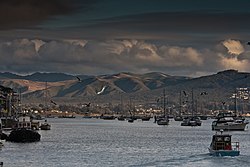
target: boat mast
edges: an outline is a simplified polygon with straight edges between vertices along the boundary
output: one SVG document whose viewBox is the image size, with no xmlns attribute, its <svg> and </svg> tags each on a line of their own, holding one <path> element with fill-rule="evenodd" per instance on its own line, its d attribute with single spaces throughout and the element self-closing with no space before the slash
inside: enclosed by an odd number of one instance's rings
<svg viewBox="0 0 250 167">
<path fill-rule="evenodd" d="M 181 116 L 182 104 L 181 91 L 180 92 L 179 105 L 180 105 L 179 108 L 179 116 Z"/>
<path fill-rule="evenodd" d="M 191 92 L 192 94 L 192 117 L 194 117 L 194 104 L 193 91 L 193 87 Z"/>
<path fill-rule="evenodd" d="M 48 92 L 47 88 L 48 90 L 47 80 L 45 83 L 45 111 L 48 111 L 48 104 L 47 100 L 48 96 Z"/>
<path fill-rule="evenodd" d="M 164 117 L 166 117 L 166 105 L 165 92 L 165 88 L 163 91 L 163 105 L 164 113 Z"/>
<path fill-rule="evenodd" d="M 235 115 L 237 115 L 237 96 L 238 92 L 236 87 L 235 92 Z"/>
</svg>

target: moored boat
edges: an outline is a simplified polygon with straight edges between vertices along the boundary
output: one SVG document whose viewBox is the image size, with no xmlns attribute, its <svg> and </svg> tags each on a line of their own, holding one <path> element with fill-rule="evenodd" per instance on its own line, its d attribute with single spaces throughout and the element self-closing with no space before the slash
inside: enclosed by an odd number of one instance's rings
<svg viewBox="0 0 250 167">
<path fill-rule="evenodd" d="M 173 118 L 175 119 L 173 120 L 178 121 L 183 121 L 183 117 L 179 116 L 177 116 Z"/>
<path fill-rule="evenodd" d="M 118 115 L 117 120 L 121 121 L 125 121 L 125 117 L 122 115 L 120 116 L 119 117 Z"/>
<path fill-rule="evenodd" d="M 134 119 L 135 118 L 132 117 L 128 118 L 128 122 L 131 123 L 135 122 L 134 121 Z"/>
<path fill-rule="evenodd" d="M 231 141 L 231 137 L 232 135 L 227 134 L 223 133 L 223 131 L 222 129 L 218 135 L 218 133 L 217 131 L 215 135 L 213 135 L 211 145 L 210 143 L 209 151 L 210 155 L 217 156 L 239 156 L 240 152 L 239 147 L 239 142 L 233 142 Z"/>
<path fill-rule="evenodd" d="M 169 120 L 168 117 L 163 117 L 165 118 L 159 118 L 161 119 L 157 120 L 157 124 L 160 125 L 168 125 L 169 124 Z"/>
<path fill-rule="evenodd" d="M 184 118 L 182 124 L 181 122 L 181 126 L 201 126 L 202 123 L 199 117 L 191 116 L 193 117 L 188 117 Z"/>
<path fill-rule="evenodd" d="M 141 119 L 143 121 L 149 121 L 151 117 L 152 116 L 142 116 Z"/>
<path fill-rule="evenodd" d="M 157 118 L 156 116 L 156 119 L 157 125 L 168 125 L 169 123 L 169 112 L 166 116 L 166 99 L 165 88 L 163 91 L 163 113 L 164 115 Z"/>
<path fill-rule="evenodd" d="M 212 130 L 219 130 L 221 129 L 231 131 L 244 131 L 246 127 L 249 122 L 244 119 L 244 118 L 236 116 L 236 115 L 230 112 L 221 112 L 223 113 L 219 113 L 216 118 L 217 118 L 216 120 L 212 122 Z"/>
<path fill-rule="evenodd" d="M 47 123 L 47 120 L 45 120 L 45 122 L 40 125 L 40 129 L 43 130 L 50 130 L 51 129 L 51 125 Z"/>
<path fill-rule="evenodd" d="M 30 117 L 26 116 L 22 116 L 18 118 L 18 124 L 16 129 L 12 130 L 10 134 L 7 138 L 6 141 L 17 142 L 25 143 L 26 142 L 33 142 L 40 141 L 41 135 L 37 132 L 31 128 L 31 122 Z"/>
</svg>

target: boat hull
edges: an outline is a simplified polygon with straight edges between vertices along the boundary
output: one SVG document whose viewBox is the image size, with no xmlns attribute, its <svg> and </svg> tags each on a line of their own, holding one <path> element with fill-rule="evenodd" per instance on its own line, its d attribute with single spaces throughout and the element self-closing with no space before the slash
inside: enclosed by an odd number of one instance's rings
<svg viewBox="0 0 250 167">
<path fill-rule="evenodd" d="M 240 151 L 236 150 L 213 150 L 209 148 L 209 151 L 210 155 L 215 156 L 239 156 L 240 155 Z"/>
<path fill-rule="evenodd" d="M 157 123 L 159 125 L 168 125 L 169 124 L 169 120 L 167 119 L 160 119 L 162 120 L 158 120 Z"/>
<path fill-rule="evenodd" d="M 222 124 L 212 125 L 212 130 L 216 130 L 218 131 L 222 129 L 224 130 L 231 131 L 244 131 L 247 124 L 248 123 L 243 123 L 239 124 Z"/>
<path fill-rule="evenodd" d="M 6 141 L 15 142 L 23 143 L 34 142 L 40 141 L 41 135 L 37 132 L 33 130 L 25 129 L 16 129 L 18 130 L 13 130 L 10 134 L 6 140 Z"/>
</svg>

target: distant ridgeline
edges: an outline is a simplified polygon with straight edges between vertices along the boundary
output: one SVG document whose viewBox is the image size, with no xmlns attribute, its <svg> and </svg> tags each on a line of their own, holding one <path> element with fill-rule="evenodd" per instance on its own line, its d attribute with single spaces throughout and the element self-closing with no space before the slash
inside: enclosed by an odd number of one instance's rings
<svg viewBox="0 0 250 167">
<path fill-rule="evenodd" d="M 221 103 L 223 101 L 232 101 L 231 97 L 235 92 L 236 88 L 250 88 L 250 73 L 237 71 L 232 69 L 223 71 L 213 74 L 194 78 L 183 76 L 173 76 L 159 72 L 155 72 L 140 74 L 125 72 L 114 74 L 94 76 L 84 75 L 74 75 L 59 73 L 36 73 L 26 76 L 22 76 L 10 73 L 0 73 L 0 85 L 5 85 L 0 89 L 7 91 L 14 91 L 22 93 L 22 103 L 24 99 L 29 102 L 35 101 L 43 103 L 46 91 L 49 97 L 55 99 L 69 102 L 73 102 L 70 100 L 76 100 L 88 102 L 112 102 L 115 100 L 120 103 L 121 95 L 125 103 L 128 102 L 131 98 L 139 101 L 142 103 L 144 102 L 153 103 L 162 96 L 162 89 L 165 89 L 168 97 L 169 101 L 174 101 L 175 105 L 179 103 L 179 93 L 185 91 L 190 96 L 191 89 L 193 90 L 195 98 L 209 102 L 210 101 Z M 206 96 L 199 97 L 201 92 L 207 92 Z"/>
</svg>

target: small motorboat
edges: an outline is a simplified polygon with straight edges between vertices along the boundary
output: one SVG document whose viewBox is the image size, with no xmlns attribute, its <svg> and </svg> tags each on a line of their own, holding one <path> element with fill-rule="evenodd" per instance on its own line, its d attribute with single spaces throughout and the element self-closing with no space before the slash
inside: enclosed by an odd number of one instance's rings
<svg viewBox="0 0 250 167">
<path fill-rule="evenodd" d="M 199 117 L 198 117 L 192 116 L 194 117 L 188 117 L 184 118 L 182 124 L 181 122 L 181 126 L 201 126 L 202 123 Z"/>
<path fill-rule="evenodd" d="M 40 125 L 40 129 L 43 130 L 50 130 L 51 129 L 51 125 L 47 123 L 47 120 L 45 120 L 45 122 Z"/>
<path fill-rule="evenodd" d="M 131 123 L 135 122 L 134 121 L 134 119 L 135 118 L 132 117 L 128 118 L 128 122 Z"/>
<path fill-rule="evenodd" d="M 168 125 L 169 124 L 169 120 L 168 117 L 163 117 L 165 118 L 161 118 L 157 120 L 157 124 L 160 125 Z"/>
<path fill-rule="evenodd" d="M 227 134 L 223 133 L 223 130 L 220 130 L 220 133 L 216 132 L 216 134 L 212 136 L 212 141 L 209 148 L 210 155 L 217 156 L 239 156 L 240 152 L 239 147 L 239 142 L 233 142 L 231 141 L 231 137 L 232 135 Z"/>
<path fill-rule="evenodd" d="M 121 121 L 125 121 L 125 117 L 121 115 L 122 116 L 118 116 L 117 119 L 117 120 Z"/>
</svg>

